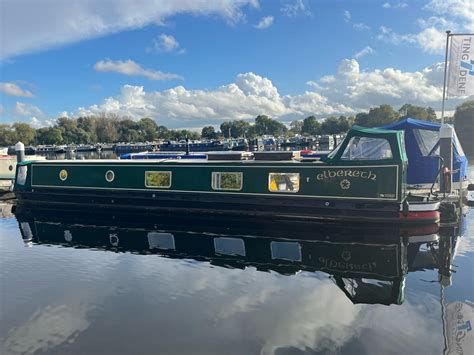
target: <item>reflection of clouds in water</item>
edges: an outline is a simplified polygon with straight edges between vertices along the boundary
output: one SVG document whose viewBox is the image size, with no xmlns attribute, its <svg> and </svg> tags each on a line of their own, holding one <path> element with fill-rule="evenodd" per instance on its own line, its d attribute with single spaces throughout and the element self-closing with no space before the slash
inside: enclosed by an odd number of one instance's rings
<svg viewBox="0 0 474 355">
<path fill-rule="evenodd" d="M 65 342 L 73 342 L 77 336 L 89 326 L 89 322 L 86 319 L 87 305 L 82 304 L 78 304 L 77 307 L 62 305 L 52 307 L 48 306 L 36 312 L 22 325 L 11 330 L 3 343 L 4 348 L 11 354 L 32 354 L 39 351 L 44 352 L 57 346 Z"/>
<path fill-rule="evenodd" d="M 30 353 L 41 349 L 59 351 L 73 345 L 80 349 L 89 344 L 90 339 L 104 339 L 117 332 L 113 343 L 107 343 L 107 351 L 115 353 L 140 352 L 138 346 L 158 340 L 163 353 L 202 353 L 253 354 L 257 350 L 263 354 L 274 354 L 286 349 L 297 349 L 304 351 L 311 348 L 321 352 L 336 352 L 349 348 L 355 342 L 368 353 L 435 353 L 441 348 L 439 305 L 435 299 L 419 293 L 403 306 L 353 305 L 326 274 L 302 272 L 295 276 L 284 276 L 271 272 L 260 272 L 251 267 L 244 270 L 216 267 L 190 260 L 162 258 L 155 255 L 148 256 L 54 248 L 34 247 L 41 256 L 41 268 L 23 276 L 24 282 L 19 289 L 24 303 L 32 301 L 41 310 L 29 312 L 22 324 L 10 330 L 4 343 L 11 352 Z M 35 297 L 35 291 L 27 288 L 34 277 L 51 283 L 49 293 Z M 143 330 L 140 345 L 126 337 L 133 328 Z M 232 348 L 231 344 L 239 344 L 239 348 Z M 92 341 L 90 346 L 100 346 Z M 88 327 L 94 330 L 84 332 Z"/>
<path fill-rule="evenodd" d="M 474 251 L 474 212 L 471 207 L 471 210 L 465 218 L 464 217 L 463 223 L 467 223 L 464 227 L 464 236 L 457 239 L 456 252 L 456 256 L 466 256 Z"/>
<path fill-rule="evenodd" d="M 9 297 L 8 303 L 16 305 L 8 307 L 9 312 L 17 312 L 17 307 L 26 308 L 19 312 L 16 318 L 20 319 L 21 315 L 27 314 L 28 308 L 35 307 L 30 317 L 25 319 L 18 325 L 10 329 L 0 340 L 1 347 L 13 354 L 32 354 L 39 351 L 46 351 L 66 343 L 72 343 L 85 330 L 91 325 L 89 318 L 92 312 L 98 311 L 107 297 L 115 292 L 121 282 L 119 276 L 113 271 L 120 262 L 120 255 L 111 253 L 106 254 L 87 251 L 86 253 L 73 249 L 55 248 L 47 248 L 35 246 L 27 251 L 33 255 L 27 256 L 33 259 L 32 263 L 13 262 L 8 260 L 2 260 L 2 281 L 9 285 L 9 289 L 16 290 L 11 293 L 2 292 L 3 302 Z M 105 283 L 97 286 L 97 281 Z M 28 304 L 24 304 L 21 300 L 27 300 Z M 16 258 L 21 253 L 17 250 Z M 8 311 L 3 308 L 2 313 Z M 9 248 L 13 251 L 17 248 Z"/>
</svg>

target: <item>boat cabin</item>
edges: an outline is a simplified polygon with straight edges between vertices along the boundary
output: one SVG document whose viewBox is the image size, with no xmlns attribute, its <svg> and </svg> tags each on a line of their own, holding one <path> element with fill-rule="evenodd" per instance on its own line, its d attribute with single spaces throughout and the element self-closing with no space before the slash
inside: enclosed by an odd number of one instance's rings
<svg viewBox="0 0 474 355">
<path fill-rule="evenodd" d="M 409 206 L 401 207 L 407 200 L 404 188 L 407 162 L 403 141 L 403 132 L 378 129 L 370 129 L 354 126 L 339 147 L 321 161 L 307 162 L 296 159 L 281 161 L 257 160 L 190 160 L 186 159 L 172 160 L 106 160 L 27 162 L 18 165 L 15 189 L 20 203 L 71 204 L 83 207 L 87 205 L 103 207 L 181 210 L 202 212 L 303 217 L 322 219 L 362 221 L 398 221 L 402 218 L 408 220 L 410 213 Z M 431 202 L 426 205 L 430 212 L 425 215 L 418 213 L 417 218 L 425 217 L 431 221 L 438 220 L 437 205 Z M 412 201 L 418 212 L 423 211 L 419 201 Z"/>
</svg>

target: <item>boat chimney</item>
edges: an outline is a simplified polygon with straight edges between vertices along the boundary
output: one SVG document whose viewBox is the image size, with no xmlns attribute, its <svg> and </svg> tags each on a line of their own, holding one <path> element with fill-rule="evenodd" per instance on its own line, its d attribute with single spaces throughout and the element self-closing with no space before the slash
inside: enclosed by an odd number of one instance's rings
<svg viewBox="0 0 474 355">
<path fill-rule="evenodd" d="M 190 138 L 186 137 L 186 155 L 189 155 L 190 154 L 189 139 Z"/>
<path fill-rule="evenodd" d="M 25 147 L 23 143 L 19 141 L 15 145 L 15 150 L 17 159 L 17 163 L 20 163 L 24 161 L 25 159 Z"/>
<path fill-rule="evenodd" d="M 454 127 L 448 124 L 443 124 L 440 129 L 440 155 L 443 162 L 442 173 L 440 177 L 440 182 L 441 192 L 447 193 L 451 193 L 452 179 L 453 162 L 452 158 L 453 154 L 453 145 L 452 141 L 454 134 Z"/>
</svg>

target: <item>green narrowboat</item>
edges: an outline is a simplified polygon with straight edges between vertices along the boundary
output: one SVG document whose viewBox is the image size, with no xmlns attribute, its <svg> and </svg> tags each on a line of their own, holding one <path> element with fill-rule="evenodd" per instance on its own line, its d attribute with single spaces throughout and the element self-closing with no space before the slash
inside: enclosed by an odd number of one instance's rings
<svg viewBox="0 0 474 355">
<path fill-rule="evenodd" d="M 439 221 L 439 203 L 408 195 L 405 188 L 407 160 L 403 142 L 403 132 L 378 129 L 370 129 L 354 126 L 340 145 L 322 161 L 306 162 L 297 160 L 277 161 L 247 160 L 238 161 L 180 160 L 165 159 L 144 161 L 128 160 L 48 161 L 19 163 L 16 172 L 15 192 L 19 203 L 51 208 L 76 207 L 80 209 L 91 209 L 161 211 L 170 211 L 174 213 L 206 213 L 244 216 L 248 215 L 286 219 L 307 219 L 341 221 L 393 223 L 430 223 Z"/>
</svg>

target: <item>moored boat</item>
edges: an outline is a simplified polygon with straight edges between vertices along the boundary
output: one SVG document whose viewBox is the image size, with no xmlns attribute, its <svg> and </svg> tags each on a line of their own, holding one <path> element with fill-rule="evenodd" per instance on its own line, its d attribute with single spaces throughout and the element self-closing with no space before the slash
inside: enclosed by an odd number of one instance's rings
<svg viewBox="0 0 474 355">
<path fill-rule="evenodd" d="M 180 160 L 106 160 L 30 162 L 21 163 L 18 168 L 15 190 L 19 203 L 41 205 L 52 208 L 64 205 L 80 208 L 90 208 L 160 210 L 233 215 L 247 215 L 288 219 L 389 223 L 433 223 L 439 220 L 439 203 L 435 200 L 420 196 L 408 195 L 405 188 L 407 159 L 403 143 L 403 132 L 353 127 L 339 147 L 326 157 L 323 161 L 305 162 L 297 160 L 277 161 L 247 160 L 238 161 Z"/>
</svg>

